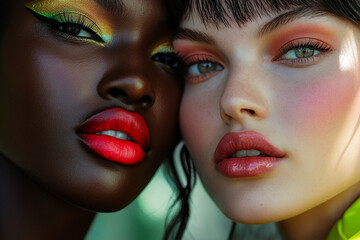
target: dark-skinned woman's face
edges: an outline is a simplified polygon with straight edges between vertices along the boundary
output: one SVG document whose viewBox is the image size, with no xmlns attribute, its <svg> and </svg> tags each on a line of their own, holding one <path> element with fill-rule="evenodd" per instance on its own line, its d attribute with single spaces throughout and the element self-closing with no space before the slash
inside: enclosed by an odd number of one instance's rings
<svg viewBox="0 0 360 240">
<path fill-rule="evenodd" d="M 171 69 L 173 62 L 167 43 L 171 37 L 172 30 L 167 21 L 165 10 L 160 0 L 117 0 L 112 1 L 90 0 L 52 0 L 24 1 L 18 0 L 13 9 L 8 27 L 1 42 L 0 64 L 0 154 L 49 191 L 69 202 L 91 210 L 110 211 L 121 209 L 131 202 L 147 184 L 161 163 L 170 152 L 177 139 L 177 115 L 182 85 Z M 147 140 L 143 133 L 147 128 L 150 136 Z M 137 157 L 136 161 L 132 162 L 133 155 Z M 135 123 L 141 126 L 132 127 Z"/>
</svg>

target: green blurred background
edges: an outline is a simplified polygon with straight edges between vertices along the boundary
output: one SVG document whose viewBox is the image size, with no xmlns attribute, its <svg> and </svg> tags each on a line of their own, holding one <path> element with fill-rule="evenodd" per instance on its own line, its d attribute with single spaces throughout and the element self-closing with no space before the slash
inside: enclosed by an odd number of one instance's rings
<svg viewBox="0 0 360 240">
<path fill-rule="evenodd" d="M 165 177 L 163 168 L 161 167 L 147 187 L 136 200 L 123 210 L 115 213 L 99 213 L 96 218 L 85 240 L 159 240 L 163 237 L 166 214 L 172 200 L 173 192 Z M 191 207 L 192 211 L 188 227 L 183 239 L 188 240 L 226 240 L 228 236 L 231 226 L 231 221 L 226 218 L 217 208 L 208 196 L 199 180 L 192 194 Z M 274 224 L 260 225 L 245 225 L 237 224 L 236 233 L 236 239 L 253 240 L 259 239 L 264 240 L 277 240 L 281 239 Z M 178 147 L 175 156 L 179 150 Z"/>
</svg>

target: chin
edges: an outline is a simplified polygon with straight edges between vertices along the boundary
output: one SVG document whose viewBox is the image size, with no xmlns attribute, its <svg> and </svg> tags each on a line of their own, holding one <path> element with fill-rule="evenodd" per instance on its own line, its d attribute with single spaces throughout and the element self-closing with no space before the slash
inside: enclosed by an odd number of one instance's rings
<svg viewBox="0 0 360 240">
<path fill-rule="evenodd" d="M 236 201 L 232 201 L 229 203 L 223 203 L 217 204 L 220 209 L 225 216 L 231 220 L 238 223 L 247 224 L 265 224 L 273 222 L 277 222 L 285 219 L 291 217 L 288 212 L 275 206 L 271 206 L 266 204 L 261 203 L 257 203 L 254 201 L 252 201 L 252 204 L 244 203 L 242 202 L 240 206 L 239 200 L 236 205 L 232 204 Z"/>
<path fill-rule="evenodd" d="M 106 200 L 100 199 L 88 199 L 85 201 L 72 201 L 72 205 L 73 204 L 77 207 L 84 209 L 91 212 L 102 212 L 106 213 L 115 212 L 121 210 L 130 204 L 136 197 L 135 197 L 131 199 L 125 199 L 127 200 L 122 199 L 118 201 L 115 199 L 111 201 L 110 199 L 104 199 Z"/>
<path fill-rule="evenodd" d="M 46 181 L 41 181 L 44 179 L 35 179 L 39 184 L 44 186 L 47 192 L 55 196 L 65 202 L 85 210 L 93 212 L 113 212 L 121 210 L 131 203 L 141 192 L 149 182 L 152 176 L 151 172 L 144 171 L 140 171 L 136 168 L 129 168 L 121 166 L 102 167 L 98 166 L 85 168 L 86 170 L 81 171 L 78 169 L 66 178 L 62 175 L 51 179 L 45 177 Z"/>
<path fill-rule="evenodd" d="M 113 212 L 118 211 L 124 208 L 128 205 L 139 195 L 141 191 L 127 191 L 127 193 L 121 190 L 113 189 L 91 190 L 89 187 L 89 191 L 79 191 L 73 194 L 69 193 L 54 193 L 64 201 L 79 208 L 92 212 Z"/>
</svg>

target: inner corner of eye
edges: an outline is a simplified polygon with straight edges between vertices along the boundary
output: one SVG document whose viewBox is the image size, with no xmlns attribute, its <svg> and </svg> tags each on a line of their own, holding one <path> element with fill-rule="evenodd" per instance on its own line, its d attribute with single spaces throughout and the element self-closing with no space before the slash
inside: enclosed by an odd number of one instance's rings
<svg viewBox="0 0 360 240">
<path fill-rule="evenodd" d="M 108 43 L 110 41 L 111 37 L 108 35 L 102 35 L 98 33 L 99 36 L 102 36 L 100 37 L 101 39 L 104 43 Z"/>
</svg>

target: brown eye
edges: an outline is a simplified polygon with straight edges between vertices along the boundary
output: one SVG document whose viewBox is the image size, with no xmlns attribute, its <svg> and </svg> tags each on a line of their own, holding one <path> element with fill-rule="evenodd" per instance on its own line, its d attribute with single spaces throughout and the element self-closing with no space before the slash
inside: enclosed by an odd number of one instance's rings
<svg viewBox="0 0 360 240">
<path fill-rule="evenodd" d="M 91 38 L 92 36 L 92 34 L 85 30 L 81 28 L 81 26 L 74 24 L 65 24 L 58 27 L 59 32 L 60 31 L 67 34 L 79 37 L 87 38 Z"/>
<path fill-rule="evenodd" d="M 174 69 L 179 69 L 181 65 L 181 62 L 179 58 L 175 53 L 171 52 L 161 52 L 154 54 L 151 58 L 153 61 L 162 63 Z"/>
<path fill-rule="evenodd" d="M 81 29 L 79 27 L 75 26 L 68 25 L 66 26 L 60 26 L 59 29 L 60 30 L 67 33 L 74 35 L 78 35 L 80 33 Z"/>
</svg>

